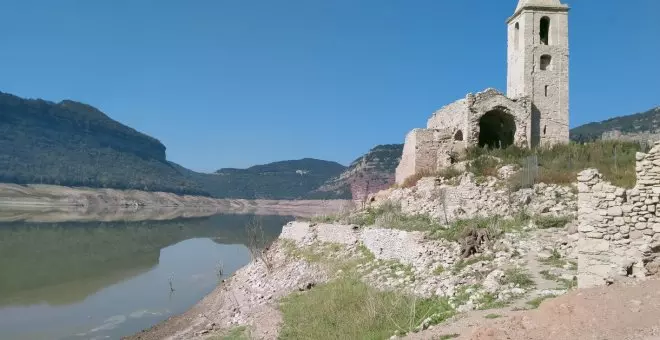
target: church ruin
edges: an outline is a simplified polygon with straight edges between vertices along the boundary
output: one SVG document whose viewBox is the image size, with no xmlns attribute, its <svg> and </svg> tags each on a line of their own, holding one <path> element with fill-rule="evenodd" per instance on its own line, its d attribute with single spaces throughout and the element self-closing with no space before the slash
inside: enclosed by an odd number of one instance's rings
<svg viewBox="0 0 660 340">
<path fill-rule="evenodd" d="M 524 147 L 546 146 L 569 141 L 568 38 L 568 15 L 569 7 L 558 0 L 520 0 L 514 13 L 508 20 L 507 95 L 490 88 L 475 94 L 468 94 L 465 98 L 445 106 L 434 113 L 427 123 L 427 128 L 413 129 L 406 137 L 402 158 L 396 170 L 396 182 L 401 185 L 408 177 L 417 173 L 434 171 L 452 164 L 456 155 L 469 146 L 506 147 L 512 145 Z"/>
</svg>

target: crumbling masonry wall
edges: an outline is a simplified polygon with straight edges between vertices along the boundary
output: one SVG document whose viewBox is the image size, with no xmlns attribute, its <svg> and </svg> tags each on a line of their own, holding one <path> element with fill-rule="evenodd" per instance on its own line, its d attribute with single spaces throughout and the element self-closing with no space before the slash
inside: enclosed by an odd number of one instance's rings
<svg viewBox="0 0 660 340">
<path fill-rule="evenodd" d="M 446 166 L 451 163 L 451 155 L 465 148 L 464 143 L 459 141 L 455 141 L 453 135 L 445 131 L 437 129 L 413 129 L 406 137 L 402 157 L 396 170 L 396 183 L 401 184 L 411 175 L 428 171 L 432 171 L 440 167 Z"/>
<path fill-rule="evenodd" d="M 656 142 L 648 154 L 638 153 L 636 166 L 637 184 L 633 189 L 623 189 L 604 181 L 601 174 L 595 169 L 584 170 L 578 174 L 578 230 L 579 234 L 578 247 L 578 287 L 583 288 L 609 284 L 618 280 L 634 278 L 641 279 L 658 273 L 660 265 L 660 180 L 660 142 Z"/>
<path fill-rule="evenodd" d="M 496 111 L 510 118 L 513 123 L 513 144 L 523 147 L 528 147 L 531 128 L 532 105 L 530 100 L 525 97 L 514 100 L 506 97 L 495 89 L 490 88 L 475 94 L 470 93 L 464 98 L 447 105 L 438 110 L 429 118 L 426 129 L 413 129 L 406 137 L 401 161 L 396 171 L 396 183 L 401 184 L 409 177 L 415 174 L 425 172 L 434 172 L 441 168 L 451 165 L 451 155 L 461 152 L 470 145 L 478 145 L 480 134 L 480 121 L 482 117 L 490 112 Z"/>
</svg>

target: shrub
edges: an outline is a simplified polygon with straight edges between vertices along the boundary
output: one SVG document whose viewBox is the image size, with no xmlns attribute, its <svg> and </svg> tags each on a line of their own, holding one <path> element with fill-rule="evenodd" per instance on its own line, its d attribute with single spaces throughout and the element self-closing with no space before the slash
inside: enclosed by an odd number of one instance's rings
<svg viewBox="0 0 660 340">
<path fill-rule="evenodd" d="M 468 163 L 466 170 L 476 175 L 474 176 L 481 177 L 491 176 L 496 177 L 497 175 L 497 169 L 501 162 L 496 158 L 488 155 L 484 155 L 477 158 Z"/>
<path fill-rule="evenodd" d="M 538 216 L 533 219 L 535 223 L 539 229 L 562 228 L 567 224 L 575 218 L 568 216 Z"/>
</svg>

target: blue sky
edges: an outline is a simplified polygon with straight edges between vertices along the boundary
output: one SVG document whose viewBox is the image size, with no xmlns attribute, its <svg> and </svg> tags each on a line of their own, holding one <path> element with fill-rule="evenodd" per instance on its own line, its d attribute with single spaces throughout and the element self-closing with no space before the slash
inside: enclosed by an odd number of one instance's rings
<svg viewBox="0 0 660 340">
<path fill-rule="evenodd" d="M 0 66 L 0 90 L 21 96 L 56 101 L 72 99 L 96 106 L 113 118 L 161 140 L 167 147 L 168 158 L 194 170 L 211 171 L 221 167 L 241 167 L 278 160 L 311 157 L 338 161 L 346 164 L 376 144 L 402 143 L 406 133 L 414 127 L 424 127 L 427 118 L 441 106 L 488 87 L 506 90 L 506 18 L 512 14 L 518 0 L 443 1 L 439 0 L 115 0 L 0 0 Z M 646 110 L 660 104 L 660 0 L 572 0 L 570 15 L 570 90 L 571 126 Z"/>
</svg>

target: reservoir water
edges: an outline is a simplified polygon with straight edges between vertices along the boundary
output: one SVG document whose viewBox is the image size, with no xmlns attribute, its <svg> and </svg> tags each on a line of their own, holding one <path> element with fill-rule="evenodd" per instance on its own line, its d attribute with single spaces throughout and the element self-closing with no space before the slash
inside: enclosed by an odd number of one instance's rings
<svg viewBox="0 0 660 340">
<path fill-rule="evenodd" d="M 52 340 L 61 339 L 115 339 L 138 332 L 170 317 L 184 312 L 215 288 L 221 279 L 228 277 L 251 260 L 245 226 L 257 220 L 262 227 L 265 242 L 278 236 L 282 227 L 291 217 L 270 216 L 218 215 L 211 217 L 152 222 L 124 222 L 0 223 L 0 339 Z"/>
</svg>

